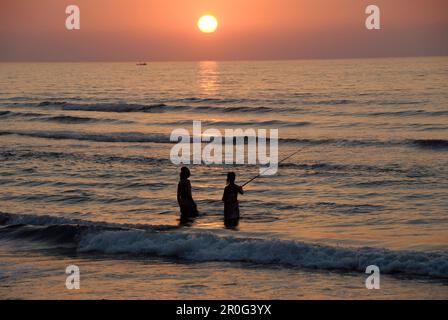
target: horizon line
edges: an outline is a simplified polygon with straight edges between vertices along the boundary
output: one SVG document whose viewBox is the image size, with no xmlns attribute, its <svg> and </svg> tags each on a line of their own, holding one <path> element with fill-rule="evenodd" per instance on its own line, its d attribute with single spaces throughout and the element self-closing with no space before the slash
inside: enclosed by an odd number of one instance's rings
<svg viewBox="0 0 448 320">
<path fill-rule="evenodd" d="M 317 61 L 348 60 L 356 60 L 395 59 L 418 58 L 443 58 L 448 57 L 448 54 L 444 55 L 440 55 L 428 55 L 382 56 L 351 57 L 336 57 L 332 58 L 328 57 L 302 58 L 274 58 L 234 59 L 190 59 L 168 60 L 156 59 L 152 60 L 138 59 L 133 60 L 129 59 L 117 60 L 110 59 L 86 60 L 3 60 L 5 61 L 0 60 L 0 63 L 128 63 L 143 62 L 147 63 L 166 62 L 178 63 L 185 62 L 259 62 L 282 61 Z"/>
</svg>

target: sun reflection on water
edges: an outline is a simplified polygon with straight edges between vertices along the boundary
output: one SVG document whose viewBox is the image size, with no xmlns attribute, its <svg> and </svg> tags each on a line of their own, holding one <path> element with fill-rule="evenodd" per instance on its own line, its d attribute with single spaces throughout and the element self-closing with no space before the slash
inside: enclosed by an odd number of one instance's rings
<svg viewBox="0 0 448 320">
<path fill-rule="evenodd" d="M 215 61 L 200 61 L 198 68 L 198 83 L 202 93 L 206 95 L 211 95 L 216 94 L 219 90 L 220 85 L 219 80 L 219 64 Z"/>
</svg>

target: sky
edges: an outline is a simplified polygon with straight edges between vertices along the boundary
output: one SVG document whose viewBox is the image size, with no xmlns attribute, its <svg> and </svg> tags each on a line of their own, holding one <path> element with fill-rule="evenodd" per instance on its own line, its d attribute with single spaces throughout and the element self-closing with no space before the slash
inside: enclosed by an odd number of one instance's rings
<svg viewBox="0 0 448 320">
<path fill-rule="evenodd" d="M 448 55 L 448 0 L 209 0 L 4 0 L 0 0 L 0 61 L 138 61 L 229 60 L 351 58 L 375 57 Z M 369 4 L 376 4 L 381 9 L 381 30 L 367 30 L 365 26 L 366 15 L 365 10 Z M 65 26 L 66 15 L 65 8 L 73 4 L 80 8 L 81 30 L 68 31 Z M 218 31 L 211 34 L 201 33 L 196 26 L 197 20 L 204 14 L 213 14 L 219 21 Z"/>
</svg>

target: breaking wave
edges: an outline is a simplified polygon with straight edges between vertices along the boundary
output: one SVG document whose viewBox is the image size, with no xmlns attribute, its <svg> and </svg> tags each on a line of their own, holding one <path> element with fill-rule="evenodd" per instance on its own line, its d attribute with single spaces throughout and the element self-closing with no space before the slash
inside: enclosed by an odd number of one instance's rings
<svg viewBox="0 0 448 320">
<path fill-rule="evenodd" d="M 356 272 L 364 272 L 368 265 L 377 265 L 383 274 L 394 274 L 424 276 L 434 278 L 448 278 L 448 253 L 443 251 L 434 252 L 400 251 L 372 248 L 335 247 L 273 238 L 262 239 L 243 235 L 237 237 L 233 236 L 222 236 L 210 231 L 162 226 L 127 225 L 99 223 L 44 216 L 0 214 L 0 221 L 4 226 L 0 228 L 0 238 L 25 238 L 35 241 L 49 241 L 74 242 L 79 253 L 99 253 L 112 255 L 116 254 L 141 257 L 143 255 L 175 258 L 198 262 L 214 261 L 233 262 L 245 262 L 263 265 L 275 265 L 308 269 Z"/>
</svg>

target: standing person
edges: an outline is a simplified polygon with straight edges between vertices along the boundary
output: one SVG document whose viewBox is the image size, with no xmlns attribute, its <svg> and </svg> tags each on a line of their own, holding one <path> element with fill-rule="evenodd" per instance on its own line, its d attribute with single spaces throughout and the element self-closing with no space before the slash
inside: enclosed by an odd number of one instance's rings
<svg viewBox="0 0 448 320">
<path fill-rule="evenodd" d="M 238 194 L 244 194 L 243 188 L 235 184 L 236 176 L 234 172 L 229 172 L 227 176 L 227 184 L 225 188 L 222 200 L 224 203 L 224 223 L 227 228 L 234 228 L 238 226 L 240 215 L 239 209 Z"/>
<path fill-rule="evenodd" d="M 191 183 L 189 179 L 190 175 L 190 170 L 186 167 L 182 167 L 180 174 L 180 180 L 178 184 L 177 193 L 177 200 L 180 208 L 181 214 L 181 223 L 189 222 L 196 217 L 197 217 L 198 213 L 196 204 L 192 197 Z"/>
</svg>

